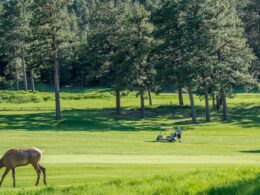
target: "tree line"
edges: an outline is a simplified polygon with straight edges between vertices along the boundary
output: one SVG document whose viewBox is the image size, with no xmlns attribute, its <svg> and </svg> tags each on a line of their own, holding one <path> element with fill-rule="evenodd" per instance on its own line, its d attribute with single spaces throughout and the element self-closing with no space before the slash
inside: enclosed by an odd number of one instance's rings
<svg viewBox="0 0 260 195">
<path fill-rule="evenodd" d="M 60 85 L 80 86 L 84 87 L 88 85 L 106 85 L 112 88 L 116 96 L 116 111 L 119 115 L 121 111 L 121 96 L 127 91 L 134 91 L 140 98 L 140 106 L 141 116 L 145 119 L 145 95 L 149 97 L 149 104 L 152 104 L 151 92 L 159 93 L 168 88 L 176 88 L 179 95 L 179 104 L 183 105 L 183 94 L 184 89 L 188 92 L 191 108 L 192 123 L 197 123 L 196 111 L 193 96 L 194 92 L 204 97 L 206 118 L 207 123 L 211 121 L 209 101 L 210 97 L 218 110 L 222 107 L 222 119 L 227 121 L 228 111 L 226 97 L 232 95 L 234 87 L 238 86 L 248 88 L 256 85 L 259 77 L 260 37 L 260 6 L 257 0 L 196 0 L 112 0 L 108 1 L 98 0 L 2 0 L 0 4 L 0 88 L 9 88 L 12 83 L 18 91 L 21 87 L 19 81 L 23 81 L 22 89 L 35 91 L 35 80 L 48 83 L 54 87 L 56 100 L 56 119 L 61 120 L 60 107 Z"/>
</svg>

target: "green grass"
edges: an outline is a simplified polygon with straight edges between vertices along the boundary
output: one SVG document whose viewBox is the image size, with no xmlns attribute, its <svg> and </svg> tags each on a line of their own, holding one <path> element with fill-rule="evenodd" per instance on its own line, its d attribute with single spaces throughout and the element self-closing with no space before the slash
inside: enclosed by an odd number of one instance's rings
<svg viewBox="0 0 260 195">
<path fill-rule="evenodd" d="M 54 111 L 0 111 L 0 153 L 3 154 L 9 147 L 38 147 L 44 151 L 42 163 L 47 169 L 48 187 L 33 187 L 37 175 L 31 166 L 17 168 L 17 189 L 12 188 L 12 180 L 9 173 L 0 190 L 0 194 L 242 194 L 258 194 L 260 187 L 260 118 L 260 96 L 256 94 L 237 94 L 234 99 L 229 99 L 230 120 L 224 123 L 220 120 L 219 113 L 215 112 L 211 123 L 205 123 L 203 118 L 199 118 L 199 125 L 191 125 L 189 115 L 188 97 L 185 95 L 186 106 L 181 107 L 177 106 L 177 94 L 165 94 L 154 96 L 154 106 L 148 107 L 147 120 L 140 120 L 138 111 L 139 99 L 132 94 L 122 98 L 123 114 L 119 117 L 114 114 L 114 96 L 107 90 L 98 89 L 78 92 L 69 91 L 62 93 L 62 105 L 76 109 L 63 111 L 63 120 L 57 123 L 54 119 Z M 11 101 L 2 101 L 0 107 L 11 107 L 15 108 L 40 106 L 54 107 L 53 94 L 48 92 L 27 93 L 19 92 L 15 96 L 23 99 L 24 95 L 29 97 L 36 96 L 39 101 L 35 102 L 30 99 L 23 103 L 18 103 L 13 96 Z M 183 143 L 155 143 L 154 140 L 161 130 L 161 126 L 180 126 L 183 130 Z M 200 116 L 203 116 L 203 101 L 196 97 L 197 108 Z M 13 95 L 11 91 L 2 93 L 6 100 Z M 92 107 L 93 110 L 84 110 Z"/>
<path fill-rule="evenodd" d="M 64 90 L 61 94 L 61 105 L 64 109 L 68 108 L 81 109 L 110 109 L 115 107 L 115 100 L 114 93 L 108 89 L 85 89 L 87 90 L 76 91 L 72 91 Z M 30 92 L 18 91 L 20 92 L 12 91 L 1 91 L 0 96 L 0 108 L 5 107 L 9 108 L 32 107 L 45 107 L 50 109 L 54 109 L 54 93 L 50 92 Z M 260 94 L 256 93 L 239 93 L 234 96 L 234 98 L 229 98 L 228 101 L 229 106 L 239 106 L 260 105 Z M 171 93 L 163 93 L 159 95 L 153 94 L 153 106 L 150 108 L 155 108 L 163 106 L 174 110 L 178 101 L 178 95 Z M 123 108 L 136 108 L 140 106 L 139 98 L 133 93 L 130 93 L 126 96 L 122 96 L 121 103 Z M 195 104 L 199 107 L 204 107 L 204 102 L 203 97 L 195 96 Z M 184 94 L 184 101 L 187 106 L 189 105 L 189 98 L 187 94 Z M 147 104 L 148 104 L 147 96 L 146 98 Z"/>
</svg>

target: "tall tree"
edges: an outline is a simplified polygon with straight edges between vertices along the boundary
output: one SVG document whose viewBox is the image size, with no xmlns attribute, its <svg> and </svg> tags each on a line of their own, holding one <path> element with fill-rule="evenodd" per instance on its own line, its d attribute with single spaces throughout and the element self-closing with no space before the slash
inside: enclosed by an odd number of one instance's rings
<svg viewBox="0 0 260 195">
<path fill-rule="evenodd" d="M 56 109 L 56 120 L 61 120 L 60 101 L 60 79 L 59 72 L 61 56 L 63 51 L 67 49 L 70 45 L 71 36 L 70 23 L 68 12 L 68 8 L 71 3 L 65 0 L 35 0 L 33 6 L 33 19 L 32 24 L 34 32 L 35 37 L 37 40 L 38 48 L 41 52 L 42 59 L 48 64 L 52 65 L 54 74 L 55 101 Z"/>
<path fill-rule="evenodd" d="M 2 77 L 3 79 L 4 75 L 4 69 L 6 65 L 4 58 L 6 57 L 4 57 L 4 53 L 3 42 L 4 42 L 3 35 L 4 31 L 3 30 L 3 4 L 4 3 L 0 2 L 0 77 Z"/>
<path fill-rule="evenodd" d="M 86 52 L 85 56 L 87 57 L 86 64 L 89 64 L 92 71 L 93 77 L 106 77 L 115 92 L 116 96 L 116 113 L 120 115 L 121 109 L 121 103 L 120 99 L 122 91 L 126 89 L 129 81 L 128 77 L 129 69 L 129 65 L 125 62 L 129 52 L 130 52 L 128 48 L 124 47 L 125 41 L 124 37 L 127 30 L 126 21 L 126 15 L 127 11 L 125 5 L 115 6 L 109 2 L 96 6 L 92 11 L 90 16 L 89 34 L 87 44 Z"/>
<path fill-rule="evenodd" d="M 227 105 L 226 96 L 232 93 L 232 89 L 236 86 L 243 86 L 245 87 L 254 85 L 255 80 L 252 74 L 250 74 L 250 70 L 253 64 L 254 56 L 252 52 L 247 43 L 247 39 L 245 37 L 244 26 L 241 21 L 238 15 L 236 8 L 236 1 L 227 1 L 223 1 L 211 2 L 208 7 L 214 8 L 215 16 L 211 11 L 207 14 L 214 17 L 210 18 L 209 16 L 207 23 L 209 23 L 211 28 L 211 35 L 210 39 L 214 41 L 214 45 L 215 47 L 213 51 L 217 51 L 213 54 L 214 58 L 214 62 L 213 75 L 210 76 L 213 78 L 213 88 L 217 91 L 220 96 L 223 103 L 223 114 L 222 119 L 226 121 L 228 117 L 227 112 Z"/>
<path fill-rule="evenodd" d="M 217 1 L 203 1 L 198 4 L 192 4 L 197 6 L 196 13 L 191 17 L 196 20 L 195 33 L 194 40 L 196 40 L 194 46 L 196 48 L 194 58 L 198 65 L 198 80 L 200 84 L 200 88 L 204 91 L 206 112 L 206 121 L 210 122 L 209 101 L 209 93 L 211 89 L 217 90 L 218 94 L 220 95 L 223 102 L 223 120 L 227 120 L 227 105 L 226 98 L 227 94 L 231 93 L 234 86 L 238 84 L 244 86 L 254 84 L 254 78 L 250 75 L 249 70 L 252 64 L 254 57 L 246 42 L 243 26 L 236 10 L 236 1 L 224 0 L 226 1 L 221 0 Z"/>
<path fill-rule="evenodd" d="M 169 1 L 153 13 L 153 21 L 157 28 L 154 34 L 157 40 L 160 40 L 156 51 L 155 52 L 159 54 L 159 57 L 157 65 L 158 71 L 158 75 L 157 79 L 159 79 L 161 84 L 162 84 L 162 88 L 168 88 L 169 86 L 173 86 L 177 89 L 178 93 L 179 101 L 179 105 L 184 105 L 183 98 L 182 90 L 184 86 L 185 77 L 184 79 L 183 75 L 187 73 L 184 72 L 183 64 L 180 61 L 180 55 L 183 55 L 178 51 L 182 42 L 182 30 L 179 24 L 180 7 L 177 1 Z"/>
<path fill-rule="evenodd" d="M 251 71 L 256 76 L 257 76 L 259 81 L 260 69 L 260 4 L 259 0 L 248 0 L 246 1 L 238 1 L 238 11 L 243 22 L 245 27 L 245 33 L 249 43 L 250 47 L 252 48 L 255 55 L 257 57 L 254 62 L 254 66 L 252 66 Z"/>
<path fill-rule="evenodd" d="M 128 21 L 129 22 L 125 38 L 125 47 L 130 48 L 131 54 L 130 52 L 127 58 L 127 62 L 132 66 L 130 74 L 131 88 L 136 91 L 138 91 L 138 95 L 140 96 L 141 110 L 140 108 L 142 118 L 145 118 L 145 106 L 144 97 L 147 87 L 151 85 L 151 81 L 156 73 L 155 69 L 152 63 L 149 63 L 149 55 L 152 49 L 154 41 L 152 35 L 154 28 L 150 21 L 150 14 L 142 5 L 138 4 L 134 4 L 131 10 L 130 15 Z"/>
<path fill-rule="evenodd" d="M 9 1 L 5 1 L 3 4 L 4 13 L 3 18 L 3 33 L 5 44 L 5 48 L 8 55 L 9 61 L 15 61 L 14 58 L 20 58 L 22 68 L 24 84 L 24 88 L 26 91 L 28 90 L 27 75 L 26 61 L 29 42 L 28 41 L 30 30 L 30 24 L 29 26 L 31 15 L 30 10 L 31 0 L 23 0 L 19 1 L 15 0 L 11 0 Z M 16 76 L 17 78 L 17 73 Z"/>
<path fill-rule="evenodd" d="M 173 1 L 169 1 L 161 7 L 153 12 L 152 20 L 156 28 L 154 34 L 158 44 L 155 50 L 156 59 L 157 81 L 162 88 L 166 88 L 173 85 L 180 88 L 187 87 L 189 93 L 191 108 L 191 114 L 193 123 L 197 123 L 195 107 L 193 96 L 193 90 L 196 85 L 195 81 L 198 73 L 197 70 L 197 64 L 194 60 L 193 55 L 195 49 L 194 46 L 194 41 L 196 22 L 195 20 L 190 20 L 193 18 L 186 13 L 192 14 L 194 11 L 191 9 L 191 4 L 194 2 L 188 1 L 183 2 Z M 180 92 L 180 101 L 182 97 Z M 189 12 L 190 8 L 193 12 Z"/>
</svg>

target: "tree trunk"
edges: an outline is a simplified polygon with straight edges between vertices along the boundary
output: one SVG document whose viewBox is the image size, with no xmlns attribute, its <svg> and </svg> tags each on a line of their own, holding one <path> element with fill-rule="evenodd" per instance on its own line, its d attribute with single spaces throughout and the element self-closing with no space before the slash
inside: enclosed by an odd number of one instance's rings
<svg viewBox="0 0 260 195">
<path fill-rule="evenodd" d="M 28 91 L 28 85 L 27 78 L 26 67 L 24 55 L 24 51 L 22 49 L 22 64 L 23 74 L 24 86 L 24 90 L 27 91 Z"/>
<path fill-rule="evenodd" d="M 215 94 L 213 92 L 212 99 L 212 106 L 214 110 L 216 107 Z"/>
<path fill-rule="evenodd" d="M 145 110 L 144 95 L 144 90 L 141 90 L 140 93 L 140 97 L 141 109 L 140 110 L 142 119 L 143 118 L 145 118 Z"/>
<path fill-rule="evenodd" d="M 53 53 L 54 71 L 54 80 L 55 96 L 56 114 L 56 120 L 60 120 L 61 119 L 60 102 L 60 94 L 59 77 L 59 68 L 58 49 L 56 41 L 56 37 L 54 34 L 52 37 L 52 49 Z"/>
<path fill-rule="evenodd" d="M 220 99 L 218 95 L 216 98 L 216 110 L 219 111 L 220 109 Z"/>
<path fill-rule="evenodd" d="M 120 94 L 120 90 L 116 89 L 116 114 L 119 115 L 121 114 L 121 107 Z"/>
<path fill-rule="evenodd" d="M 60 95 L 59 80 L 59 66 L 57 60 L 55 60 L 54 65 L 54 81 L 55 91 L 55 95 L 56 111 L 56 120 L 60 120 L 61 119 L 60 104 Z"/>
<path fill-rule="evenodd" d="M 224 92 L 223 92 L 221 96 L 222 97 L 223 105 L 223 116 L 222 117 L 223 121 L 226 121 L 228 118 L 227 107 L 226 96 Z"/>
<path fill-rule="evenodd" d="M 34 76 L 33 69 L 30 69 L 30 74 L 31 84 L 31 88 L 34 93 L 35 91 L 35 87 Z"/>
<path fill-rule="evenodd" d="M 84 88 L 84 74 L 83 72 L 81 82 L 82 88 Z"/>
<path fill-rule="evenodd" d="M 54 87 L 53 78 L 54 78 L 53 73 L 54 72 L 50 69 L 48 72 L 49 72 L 48 76 L 49 74 L 49 78 L 50 86 L 53 87 Z"/>
<path fill-rule="evenodd" d="M 179 104 L 180 106 L 184 105 L 183 99 L 183 95 L 181 86 L 178 86 L 178 92 L 179 100 Z"/>
<path fill-rule="evenodd" d="M 221 96 L 217 96 L 217 104 L 216 107 L 218 112 L 220 110 L 223 103 L 222 101 L 222 97 Z"/>
<path fill-rule="evenodd" d="M 193 95 L 192 89 L 189 89 L 188 92 L 189 92 L 189 96 L 190 100 L 191 110 L 192 120 L 193 124 L 197 124 L 197 119 L 195 107 Z"/>
<path fill-rule="evenodd" d="M 148 94 L 149 102 L 149 106 L 152 106 L 153 105 L 152 101 L 152 97 L 150 88 L 148 88 Z"/>
<path fill-rule="evenodd" d="M 19 79 L 17 67 L 15 67 L 15 76 L 16 88 L 17 92 L 20 88 L 19 87 Z"/>
<path fill-rule="evenodd" d="M 210 122 L 210 113 L 209 102 L 209 98 L 208 89 L 205 85 L 204 90 L 205 102 L 205 106 L 206 118 L 206 122 Z"/>
</svg>

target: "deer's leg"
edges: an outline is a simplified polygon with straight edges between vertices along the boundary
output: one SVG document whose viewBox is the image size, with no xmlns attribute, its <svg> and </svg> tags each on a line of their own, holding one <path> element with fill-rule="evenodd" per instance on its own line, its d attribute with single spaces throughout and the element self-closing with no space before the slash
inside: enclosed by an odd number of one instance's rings
<svg viewBox="0 0 260 195">
<path fill-rule="evenodd" d="M 0 182 L 0 186 L 1 186 L 4 179 L 8 173 L 10 169 L 11 168 L 6 168 L 6 169 L 3 175 L 2 174 L 2 178 Z"/>
<path fill-rule="evenodd" d="M 41 171 L 38 165 L 38 163 L 34 163 L 36 164 L 32 163 L 32 165 L 36 171 L 37 172 L 37 176 L 36 185 L 37 187 L 40 179 L 40 175 Z"/>
<path fill-rule="evenodd" d="M 16 187 L 16 180 L 15 175 L 16 171 L 15 173 L 15 168 L 12 168 L 12 172 L 13 182 L 13 187 Z"/>
<path fill-rule="evenodd" d="M 43 173 L 44 180 L 44 184 L 47 185 L 46 178 L 46 169 L 42 166 L 39 164 L 39 166 L 41 170 Z"/>
</svg>

